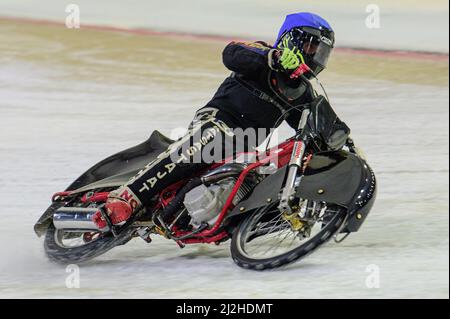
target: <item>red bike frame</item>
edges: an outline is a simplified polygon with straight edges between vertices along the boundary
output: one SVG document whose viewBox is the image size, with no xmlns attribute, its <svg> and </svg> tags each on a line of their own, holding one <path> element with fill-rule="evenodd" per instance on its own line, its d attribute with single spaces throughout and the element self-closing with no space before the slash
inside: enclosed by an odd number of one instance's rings
<svg viewBox="0 0 450 319">
<path fill-rule="evenodd" d="M 294 140 L 289 140 L 267 151 L 269 152 L 260 153 L 256 152 L 254 153 L 258 159 L 255 163 L 250 164 L 247 168 L 242 171 L 232 191 L 220 213 L 218 218 L 212 228 L 205 230 L 195 235 L 191 238 L 181 241 L 182 244 L 211 243 L 217 243 L 229 236 L 225 231 L 218 233 L 217 232 L 220 228 L 226 216 L 233 207 L 233 201 L 241 186 L 250 172 L 261 166 L 271 163 L 276 163 L 277 167 L 281 168 L 289 163 L 295 142 Z M 187 235 L 191 232 L 179 231 L 175 231 L 175 236 L 179 237 Z"/>
<path fill-rule="evenodd" d="M 182 240 L 178 243 L 183 244 L 212 243 L 217 243 L 229 236 L 225 231 L 218 232 L 226 216 L 233 208 L 233 201 L 243 183 L 250 172 L 260 167 L 269 163 L 275 163 L 279 169 L 289 163 L 295 144 L 295 139 L 290 139 L 277 146 L 270 149 L 266 152 L 254 152 L 249 154 L 254 154 L 258 160 L 250 165 L 242 171 L 232 191 L 220 213 L 216 222 L 211 228 L 196 234 L 187 231 L 175 230 L 174 233 L 175 237 L 180 237 L 192 234 L 190 238 Z M 161 201 L 158 203 L 159 207 L 166 207 L 175 196 L 176 193 L 184 183 L 178 182 L 167 188 L 161 192 Z M 83 196 L 81 200 L 85 203 L 92 202 L 100 203 L 105 202 L 108 196 L 109 192 L 101 192 L 97 193 L 88 193 Z M 71 191 L 66 192 L 60 192 L 53 195 L 53 200 L 59 199 L 72 195 Z M 211 168 L 216 168 L 232 161 L 231 158 L 220 163 L 212 165 Z"/>
</svg>

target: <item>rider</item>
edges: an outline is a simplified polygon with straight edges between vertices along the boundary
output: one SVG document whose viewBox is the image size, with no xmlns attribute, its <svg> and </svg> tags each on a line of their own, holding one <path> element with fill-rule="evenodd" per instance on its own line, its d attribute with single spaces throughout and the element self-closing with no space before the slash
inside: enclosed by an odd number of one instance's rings
<svg viewBox="0 0 450 319">
<path fill-rule="evenodd" d="M 287 16 L 273 47 L 261 41 L 251 43 L 243 42 L 230 42 L 223 51 L 223 61 L 225 66 L 233 72 L 222 84 L 210 102 L 198 111 L 189 128 L 187 135 L 170 146 L 168 150 L 146 166 L 126 184 L 110 194 L 105 205 L 105 209 L 113 225 L 120 225 L 127 220 L 141 207 L 150 205 L 156 196 L 167 187 L 207 165 L 206 161 L 201 160 L 195 164 L 188 161 L 197 153 L 201 152 L 214 140 L 220 137 L 233 135 L 232 128 L 269 130 L 280 124 L 277 119 L 284 118 L 290 126 L 296 129 L 301 115 L 302 105 L 309 103 L 317 96 L 307 81 L 325 68 L 334 44 L 334 32 L 327 21 L 314 13 L 295 13 Z M 100 212 L 93 219 L 100 228 L 105 228 L 107 224 Z M 187 144 L 191 145 L 187 154 L 183 153 L 182 147 Z M 257 144 L 263 140 L 266 136 L 257 136 Z"/>
</svg>

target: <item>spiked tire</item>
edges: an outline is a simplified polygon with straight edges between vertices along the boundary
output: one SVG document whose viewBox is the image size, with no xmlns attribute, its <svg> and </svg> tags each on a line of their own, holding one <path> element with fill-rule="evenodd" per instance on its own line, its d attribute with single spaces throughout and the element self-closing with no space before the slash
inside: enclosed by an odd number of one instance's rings
<svg viewBox="0 0 450 319">
<path fill-rule="evenodd" d="M 78 247 L 64 247 L 58 243 L 57 236 L 59 235 L 52 223 L 48 229 L 45 236 L 44 245 L 45 253 L 51 261 L 64 264 L 73 263 L 83 263 L 105 253 L 115 247 L 127 243 L 132 237 L 130 233 L 126 231 L 117 237 L 114 237 L 110 234 Z"/>
<path fill-rule="evenodd" d="M 238 266 L 247 269 L 260 271 L 272 269 L 284 266 L 300 260 L 308 255 L 330 240 L 339 230 L 345 221 L 346 214 L 345 210 L 340 209 L 328 220 L 327 224 L 322 227 L 322 229 L 305 243 L 281 255 L 262 259 L 250 258 L 245 252 L 242 241 L 246 237 L 242 235 L 250 230 L 252 226 L 252 220 L 259 218 L 266 213 L 270 206 L 266 207 L 256 211 L 241 223 L 235 231 L 231 243 L 231 254 L 234 261 Z"/>
</svg>

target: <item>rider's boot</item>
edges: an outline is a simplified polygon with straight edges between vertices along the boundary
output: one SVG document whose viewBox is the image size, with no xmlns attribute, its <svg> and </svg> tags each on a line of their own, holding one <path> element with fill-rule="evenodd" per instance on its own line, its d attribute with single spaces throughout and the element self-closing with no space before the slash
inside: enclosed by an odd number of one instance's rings
<svg viewBox="0 0 450 319">
<path fill-rule="evenodd" d="M 141 204 L 138 198 L 133 194 L 129 188 L 125 186 L 126 187 L 122 187 L 116 191 L 110 193 L 106 202 L 104 208 L 110 220 L 112 225 L 117 226 L 123 225 L 139 208 Z M 100 230 L 108 227 L 108 224 L 104 217 L 99 210 L 93 217 L 93 221 L 97 226 Z"/>
</svg>

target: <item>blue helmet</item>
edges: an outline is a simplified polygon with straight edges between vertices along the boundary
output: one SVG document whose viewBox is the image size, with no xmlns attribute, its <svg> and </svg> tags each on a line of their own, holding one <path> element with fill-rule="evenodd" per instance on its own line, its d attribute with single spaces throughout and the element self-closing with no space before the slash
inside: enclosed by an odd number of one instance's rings
<svg viewBox="0 0 450 319">
<path fill-rule="evenodd" d="M 288 15 L 285 20 L 279 32 L 275 46 L 281 48 L 287 46 L 291 49 L 298 49 L 298 53 L 303 57 L 305 62 L 315 74 L 320 73 L 326 66 L 335 42 L 334 36 L 334 32 L 329 23 L 321 17 L 312 13 L 303 12 Z"/>
</svg>

